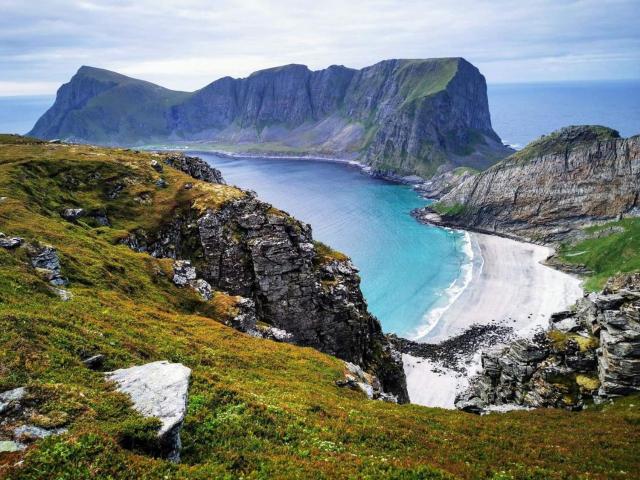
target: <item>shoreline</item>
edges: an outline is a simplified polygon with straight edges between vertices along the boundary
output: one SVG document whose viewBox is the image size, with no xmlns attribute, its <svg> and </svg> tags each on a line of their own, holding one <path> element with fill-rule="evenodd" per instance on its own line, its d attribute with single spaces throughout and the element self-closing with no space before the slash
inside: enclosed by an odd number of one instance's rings
<svg viewBox="0 0 640 480">
<path fill-rule="evenodd" d="M 540 263 L 554 252 L 550 248 L 503 237 L 473 232 L 468 232 L 475 244 L 474 248 L 482 258 L 482 262 L 477 261 L 477 254 L 471 261 L 474 266 L 471 280 L 441 314 L 425 335 L 414 340 L 426 343 L 438 343 L 461 334 L 473 325 L 491 325 L 511 328 L 515 337 L 530 337 L 537 331 L 547 327 L 550 315 L 558 311 L 565 310 L 583 296 L 580 279 Z M 445 365 L 440 362 L 407 354 L 402 355 L 411 403 L 446 408 L 454 408 L 455 395 L 466 387 L 468 380 L 479 368 L 481 352 L 477 351 L 460 360 L 460 366 Z M 495 342 L 483 348 L 495 348 L 503 342 Z M 466 373 L 460 373 L 461 367 Z"/>
<path fill-rule="evenodd" d="M 183 152 L 188 151 L 195 154 L 201 153 L 212 154 L 234 159 L 259 159 L 317 161 L 343 164 L 355 167 L 361 170 L 365 174 L 393 183 L 408 185 L 414 187 L 425 182 L 425 179 L 416 175 L 410 175 L 404 176 L 378 171 L 356 159 L 352 158 L 325 156 L 319 154 L 299 155 L 279 154 L 275 152 L 255 153 L 250 153 L 232 152 L 214 149 L 208 150 L 189 145 L 182 147 L 162 147 L 146 146 L 141 148 L 157 151 L 179 151 Z M 429 199 L 422 195 L 416 190 L 417 195 L 425 199 Z"/>
</svg>

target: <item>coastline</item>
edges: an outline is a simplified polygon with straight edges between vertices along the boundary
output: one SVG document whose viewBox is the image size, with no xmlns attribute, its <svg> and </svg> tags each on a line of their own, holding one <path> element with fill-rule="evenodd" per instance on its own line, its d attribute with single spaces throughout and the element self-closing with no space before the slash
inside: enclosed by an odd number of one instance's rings
<svg viewBox="0 0 640 480">
<path fill-rule="evenodd" d="M 196 145 L 176 146 L 157 146 L 150 145 L 141 148 L 156 151 L 179 151 L 183 152 L 188 151 L 194 154 L 203 153 L 216 155 L 228 158 L 247 159 L 264 159 L 287 160 L 315 161 L 337 163 L 343 164 L 355 167 L 361 170 L 362 172 L 375 178 L 379 178 L 390 182 L 413 186 L 424 183 L 427 180 L 416 175 L 405 176 L 374 170 L 372 167 L 352 158 L 336 157 L 328 155 L 316 154 L 306 154 L 294 155 L 274 152 L 254 153 L 231 152 L 223 150 L 200 148 Z M 417 191 L 421 197 L 426 198 Z"/>
<path fill-rule="evenodd" d="M 550 248 L 498 236 L 469 232 L 474 250 L 472 279 L 441 314 L 436 322 L 417 341 L 428 343 L 437 343 L 461 334 L 472 325 L 493 325 L 511 328 L 515 337 L 530 337 L 538 330 L 546 327 L 551 314 L 566 309 L 584 295 L 578 278 L 540 263 L 554 252 Z M 455 395 L 468 385 L 468 378 L 479 369 L 480 353 L 476 352 L 466 358 L 455 369 L 434 360 L 403 354 L 403 361 L 411 403 L 447 408 L 454 408 Z M 478 254 L 483 260 L 478 262 Z"/>
</svg>

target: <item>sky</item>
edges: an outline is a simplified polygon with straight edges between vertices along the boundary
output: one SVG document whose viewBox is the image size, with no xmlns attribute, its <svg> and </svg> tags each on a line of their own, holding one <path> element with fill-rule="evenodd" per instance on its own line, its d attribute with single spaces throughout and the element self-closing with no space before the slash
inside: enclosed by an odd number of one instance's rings
<svg viewBox="0 0 640 480">
<path fill-rule="evenodd" d="M 523 0 L 519 1 L 347 0 L 179 0 L 0 0 L 0 95 L 51 95 L 84 64 L 113 70 L 178 90 L 193 91 L 223 76 L 244 77 L 256 70 L 289 63 L 303 63 L 316 70 L 335 64 L 359 68 L 390 58 L 420 58 L 462 56 L 477 66 L 490 83 L 626 79 L 640 79 L 640 0 Z"/>
</svg>

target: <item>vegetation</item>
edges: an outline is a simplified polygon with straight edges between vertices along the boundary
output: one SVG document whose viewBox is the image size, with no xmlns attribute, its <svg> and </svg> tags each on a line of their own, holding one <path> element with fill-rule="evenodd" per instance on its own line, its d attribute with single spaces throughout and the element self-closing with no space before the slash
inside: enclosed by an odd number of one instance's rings
<svg viewBox="0 0 640 480">
<path fill-rule="evenodd" d="M 450 217 L 463 215 L 467 210 L 468 207 L 466 205 L 457 203 L 453 204 L 446 204 L 442 202 L 437 202 L 430 206 L 436 212 L 441 215 Z"/>
<path fill-rule="evenodd" d="M 640 437 L 640 398 L 629 398 L 579 413 L 556 410 L 517 411 L 501 415 L 475 416 L 459 412 L 366 400 L 362 393 L 337 387 L 334 382 L 343 376 L 343 362 L 311 349 L 252 338 L 217 321 L 234 312 L 233 298 L 219 292 L 211 302 L 204 302 L 189 289 L 176 288 L 171 281 L 171 262 L 134 252 L 117 241 L 134 228 L 150 229 L 185 204 L 198 200 L 216 206 L 240 193 L 236 188 L 220 186 L 184 190 L 184 183 L 196 181 L 166 166 L 162 175 L 151 168 L 152 154 L 81 146 L 21 144 L 4 138 L 0 147 L 0 198 L 0 232 L 54 245 L 58 251 L 73 299 L 63 303 L 29 265 L 24 248 L 0 251 L 0 390 L 28 385 L 34 421 L 43 426 L 67 427 L 69 432 L 42 440 L 23 453 L 0 454 L 0 477 L 15 479 L 63 478 L 68 479 L 280 478 L 503 479 L 631 479 L 640 469 L 637 447 Z M 182 464 L 176 465 L 155 457 L 152 442 L 157 421 L 142 418 L 131 409 L 128 399 L 103 380 L 103 375 L 84 366 L 80 359 L 99 352 L 105 355 L 104 371 L 164 359 L 185 364 L 193 370 L 188 412 L 184 428 Z M 112 227 L 66 222 L 59 217 L 60 207 L 104 208 Z M 119 182 L 126 186 L 115 199 L 105 196 Z M 338 254 L 320 244 L 316 246 L 323 258 Z M 159 176 L 167 181 L 166 189 L 154 185 Z"/>
<path fill-rule="evenodd" d="M 569 245 L 562 245 L 557 255 L 565 262 L 574 265 L 582 265 L 588 268 L 591 272 L 584 285 L 587 290 L 594 291 L 601 289 L 609 277 L 622 273 L 640 271 L 640 218 L 630 218 L 584 229 L 588 236 L 585 240 Z"/>
<path fill-rule="evenodd" d="M 401 65 L 397 74 L 400 86 L 400 92 L 404 99 L 403 106 L 446 89 L 448 84 L 457 72 L 459 59 L 454 58 L 445 58 L 441 59 L 415 60 L 404 60 Z"/>
<path fill-rule="evenodd" d="M 588 144 L 597 141 L 602 141 L 619 138 L 620 136 L 618 132 L 607 127 L 594 125 L 590 126 L 573 126 L 567 127 L 557 130 L 550 134 L 544 135 L 537 140 L 530 143 L 524 148 L 510 156 L 506 161 L 514 161 L 520 163 L 525 163 L 537 158 L 547 155 L 554 154 L 561 154 L 578 146 Z"/>
</svg>

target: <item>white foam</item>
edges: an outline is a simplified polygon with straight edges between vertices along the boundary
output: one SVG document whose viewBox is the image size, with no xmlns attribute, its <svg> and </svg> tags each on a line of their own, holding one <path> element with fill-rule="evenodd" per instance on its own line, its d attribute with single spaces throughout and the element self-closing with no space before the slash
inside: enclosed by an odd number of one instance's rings
<svg viewBox="0 0 640 480">
<path fill-rule="evenodd" d="M 424 315 L 422 324 L 416 328 L 415 332 L 409 337 L 415 340 L 424 339 L 429 333 L 436 326 L 443 315 L 455 302 L 472 281 L 474 270 L 474 252 L 471 235 L 467 231 L 463 232 L 463 240 L 462 251 L 467 260 L 462 263 L 458 277 L 442 292 L 443 302 L 436 302 L 441 305 L 431 309 Z M 483 263 L 481 256 L 480 261 Z"/>
</svg>

